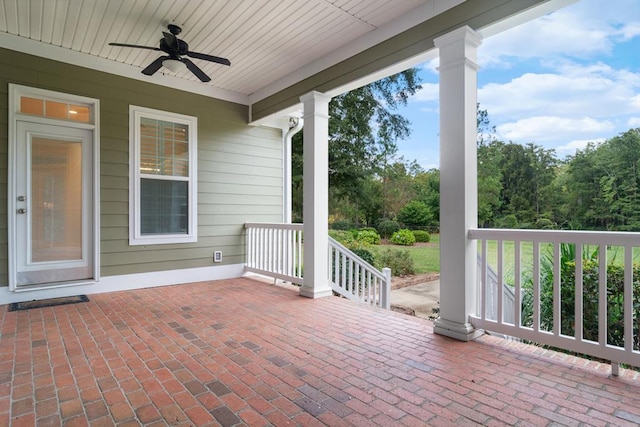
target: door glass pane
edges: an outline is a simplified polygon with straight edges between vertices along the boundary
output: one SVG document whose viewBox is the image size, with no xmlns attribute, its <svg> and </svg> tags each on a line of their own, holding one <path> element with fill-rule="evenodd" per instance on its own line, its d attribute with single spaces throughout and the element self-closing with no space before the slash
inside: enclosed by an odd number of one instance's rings
<svg viewBox="0 0 640 427">
<path fill-rule="evenodd" d="M 176 181 L 149 179 L 141 179 L 141 214 L 140 219 L 142 235 L 165 234 L 184 234 L 188 233 L 188 181 Z"/>
<path fill-rule="evenodd" d="M 40 99 L 32 98 L 22 96 L 20 103 L 20 112 L 23 113 L 35 115 L 40 116 L 44 116 L 44 101 Z"/>
<path fill-rule="evenodd" d="M 31 262 L 78 260 L 82 259 L 82 142 L 39 138 L 32 138 L 31 174 L 31 234 Z"/>
</svg>

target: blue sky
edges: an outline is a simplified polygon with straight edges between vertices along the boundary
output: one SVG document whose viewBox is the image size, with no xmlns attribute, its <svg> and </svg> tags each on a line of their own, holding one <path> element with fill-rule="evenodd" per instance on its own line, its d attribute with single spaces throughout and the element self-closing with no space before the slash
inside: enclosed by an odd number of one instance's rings
<svg viewBox="0 0 640 427">
<path fill-rule="evenodd" d="M 482 109 L 487 110 L 492 125 L 496 126 L 498 139 L 525 144 L 531 142 L 546 148 L 554 148 L 559 158 L 570 155 L 590 141 L 601 142 L 631 128 L 640 127 L 640 0 L 582 0 L 558 11 L 484 40 L 478 51 L 478 60 L 481 66 L 478 76 L 478 100 Z M 437 59 L 419 66 L 423 88 L 400 112 L 412 122 L 413 134 L 406 140 L 398 142 L 399 152 L 406 160 L 415 160 L 425 169 L 439 166 L 438 113 L 438 88 Z"/>
</svg>

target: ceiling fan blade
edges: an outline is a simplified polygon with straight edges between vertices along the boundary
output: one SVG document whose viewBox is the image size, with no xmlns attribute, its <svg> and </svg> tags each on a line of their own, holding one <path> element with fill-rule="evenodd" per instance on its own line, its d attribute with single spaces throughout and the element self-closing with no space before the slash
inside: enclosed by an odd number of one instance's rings
<svg viewBox="0 0 640 427">
<path fill-rule="evenodd" d="M 185 63 L 185 64 L 190 71 L 203 82 L 208 82 L 212 79 L 208 76 L 190 60 L 185 58 L 182 58 L 182 62 Z"/>
<path fill-rule="evenodd" d="M 155 60 L 144 69 L 142 71 L 143 74 L 151 76 L 161 68 L 164 60 L 169 58 L 169 56 L 161 56 Z"/>
<path fill-rule="evenodd" d="M 144 46 L 131 44 L 119 43 L 115 43 L 111 42 L 113 43 L 109 43 L 109 45 L 114 46 L 124 47 L 139 48 L 152 50 L 159 51 L 162 49 L 155 47 Z"/>
<path fill-rule="evenodd" d="M 166 32 L 163 31 L 164 39 L 168 46 L 172 51 L 177 51 L 179 47 L 178 44 L 176 36 L 170 33 Z"/>
<path fill-rule="evenodd" d="M 217 63 L 224 65 L 230 66 L 231 64 L 229 60 L 225 58 L 209 55 L 201 53 L 188 51 L 186 55 L 193 58 L 204 60 Z"/>
</svg>

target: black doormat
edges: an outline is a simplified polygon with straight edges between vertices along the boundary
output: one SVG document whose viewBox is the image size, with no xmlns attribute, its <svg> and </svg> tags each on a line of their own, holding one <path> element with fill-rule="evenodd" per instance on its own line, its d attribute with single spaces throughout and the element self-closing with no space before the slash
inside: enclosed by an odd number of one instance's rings
<svg viewBox="0 0 640 427">
<path fill-rule="evenodd" d="M 9 309 L 10 313 L 12 311 L 26 310 L 34 308 L 39 308 L 78 303 L 83 302 L 88 302 L 89 300 L 86 295 L 78 295 L 76 296 L 54 298 L 39 300 L 35 300 L 15 303 L 11 303 Z"/>
</svg>

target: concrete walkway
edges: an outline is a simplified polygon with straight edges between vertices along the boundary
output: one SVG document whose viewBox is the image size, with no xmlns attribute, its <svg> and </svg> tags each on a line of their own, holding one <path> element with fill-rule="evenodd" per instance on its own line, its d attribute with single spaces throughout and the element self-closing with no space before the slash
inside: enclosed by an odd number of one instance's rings
<svg viewBox="0 0 640 427">
<path fill-rule="evenodd" d="M 391 291 L 391 302 L 392 306 L 413 310 L 416 317 L 429 318 L 434 315 L 433 308 L 439 308 L 440 288 L 440 284 L 439 280 L 435 280 Z"/>
</svg>

